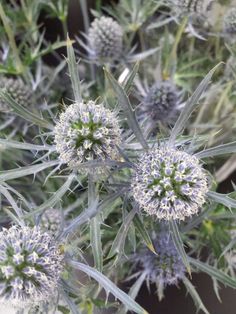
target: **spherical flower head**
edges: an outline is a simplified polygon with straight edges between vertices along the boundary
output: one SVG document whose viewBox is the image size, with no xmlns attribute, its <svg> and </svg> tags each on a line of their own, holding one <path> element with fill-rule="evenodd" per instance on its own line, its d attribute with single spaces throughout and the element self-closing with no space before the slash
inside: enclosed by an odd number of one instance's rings
<svg viewBox="0 0 236 314">
<path fill-rule="evenodd" d="M 60 274 L 62 270 L 62 261 L 63 257 L 60 253 L 54 241 L 50 235 L 42 232 L 36 227 L 32 228 L 28 227 L 21 227 L 13 226 L 0 232 L 0 302 L 4 304 L 10 304 L 18 308 L 24 308 L 42 302 L 47 301 L 55 295 L 55 290 L 58 285 Z"/>
<path fill-rule="evenodd" d="M 225 33 L 226 33 L 230 35 L 235 34 L 236 34 L 236 8 L 231 8 L 231 9 L 227 11 L 226 15 L 224 17 L 224 22 L 223 20 L 224 28 Z"/>
<path fill-rule="evenodd" d="M 54 131 L 55 137 L 56 149 L 60 156 L 61 161 L 68 164 L 70 167 L 75 168 L 79 166 L 84 162 L 96 160 L 96 161 L 115 160 L 119 158 L 117 147 L 121 144 L 121 131 L 119 127 L 118 121 L 114 113 L 107 109 L 102 104 L 96 105 L 93 101 L 89 101 L 87 104 L 81 103 L 76 103 L 71 105 L 61 114 Z"/>
<path fill-rule="evenodd" d="M 113 18 L 103 16 L 99 18 L 96 18 L 92 23 L 88 33 L 89 44 L 92 51 L 95 57 L 102 61 L 107 62 L 117 60 L 119 59 L 122 53 L 122 46 L 123 32 L 121 27 Z"/>
<path fill-rule="evenodd" d="M 146 274 L 148 280 L 152 283 L 156 283 L 164 287 L 168 285 L 172 285 L 177 284 L 179 280 L 183 278 L 185 274 L 185 267 L 179 254 L 177 251 L 173 242 L 169 235 L 165 232 L 161 231 L 153 240 L 153 244 L 155 249 L 156 255 L 147 248 L 145 248 L 137 254 L 135 256 L 135 260 Z"/>
<path fill-rule="evenodd" d="M 213 2 L 213 0 L 174 0 L 174 2 L 182 11 L 182 13 L 187 13 L 194 14 L 194 13 L 202 15 L 202 14 L 204 15 L 210 8 Z"/>
<path fill-rule="evenodd" d="M 0 78 L 0 89 L 2 89 L 10 95 L 16 102 L 22 106 L 26 107 L 30 105 L 31 93 L 30 88 L 24 84 L 24 82 L 19 78 L 14 79 L 12 78 L 11 78 L 4 77 Z M 9 112 L 10 110 L 8 103 L 4 102 L 6 101 L 0 97 L 0 111 L 5 112 Z"/>
<path fill-rule="evenodd" d="M 55 235 L 59 232 L 62 225 L 62 218 L 63 220 L 62 213 L 57 209 L 47 209 L 43 214 L 40 221 L 40 228 L 45 231 L 53 235 Z"/>
<path fill-rule="evenodd" d="M 143 101 L 141 108 L 140 107 L 141 112 L 141 116 L 145 119 L 150 119 L 154 122 L 160 121 L 164 122 L 169 120 L 173 118 L 177 111 L 177 106 L 179 103 L 179 97 L 178 92 L 176 88 L 172 83 L 167 81 L 163 81 L 155 84 L 151 87 Z"/>
<path fill-rule="evenodd" d="M 197 158 L 185 152 L 176 150 L 169 147 L 159 147 L 143 154 L 136 165 L 136 170 L 131 183 L 132 194 L 135 200 L 138 204 L 147 214 L 156 216 L 159 219 L 168 220 L 172 219 L 177 220 L 182 220 L 197 213 L 199 208 L 205 203 L 205 195 L 208 190 L 207 178 L 205 173 Z"/>
</svg>

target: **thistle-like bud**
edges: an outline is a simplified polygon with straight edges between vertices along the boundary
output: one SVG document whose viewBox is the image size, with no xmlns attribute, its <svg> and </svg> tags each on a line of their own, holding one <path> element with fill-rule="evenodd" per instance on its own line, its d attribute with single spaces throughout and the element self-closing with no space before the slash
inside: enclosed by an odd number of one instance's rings
<svg viewBox="0 0 236 314">
<path fill-rule="evenodd" d="M 168 220 L 173 219 L 182 220 L 197 213 L 199 208 L 205 203 L 205 195 L 208 190 L 207 178 L 197 158 L 185 152 L 176 150 L 168 147 L 159 147 L 143 154 L 136 165 L 136 170 L 131 183 L 133 196 L 135 200 L 144 211 L 150 215 L 153 215 L 160 219 Z"/>
<path fill-rule="evenodd" d="M 46 302 L 55 295 L 55 289 L 57 288 L 62 267 L 63 256 L 59 251 L 54 241 L 50 235 L 42 232 L 36 227 L 32 228 L 28 227 L 21 227 L 13 226 L 0 232 L 0 303 L 13 305 L 17 308 L 24 308 L 42 302 Z"/>
<path fill-rule="evenodd" d="M 122 53 L 122 46 L 123 32 L 121 26 L 113 19 L 109 17 L 101 16 L 103 17 L 97 18 L 93 21 L 89 30 L 88 35 L 89 44 L 95 58 L 99 59 L 104 62 L 114 61 L 119 59 Z"/>
<path fill-rule="evenodd" d="M 229 34 L 230 35 L 236 34 L 236 8 L 231 8 L 231 9 L 227 11 L 226 16 L 225 14 L 223 24 L 225 33 Z"/>
<path fill-rule="evenodd" d="M 185 267 L 179 254 L 176 249 L 174 244 L 168 233 L 162 232 L 153 239 L 153 243 L 155 250 L 157 254 L 155 254 L 147 248 L 145 248 L 141 251 L 135 255 L 135 260 L 138 265 L 142 268 L 142 270 L 146 275 L 146 279 L 152 283 L 156 283 L 158 285 L 162 287 L 166 287 L 168 285 L 172 285 L 177 284 L 179 280 L 183 278 L 185 274 Z"/>
<path fill-rule="evenodd" d="M 176 115 L 177 111 L 177 107 L 179 103 L 179 97 L 177 89 L 174 85 L 167 81 L 162 81 L 164 82 L 157 83 L 152 86 L 147 93 L 146 97 L 144 99 L 140 108 L 140 114 L 143 119 L 147 120 L 151 120 L 156 124 L 157 121 L 168 122 Z"/>
<path fill-rule="evenodd" d="M 59 120 L 56 125 L 54 131 L 55 137 L 56 149 L 60 156 L 61 161 L 68 164 L 70 167 L 74 168 L 79 166 L 85 162 L 94 160 L 98 161 L 117 160 L 119 156 L 117 148 L 121 143 L 121 131 L 119 127 L 118 121 L 114 113 L 107 109 L 102 104 L 96 105 L 94 101 L 89 101 L 87 104 L 81 103 L 72 104 L 67 108 L 65 112 L 61 114 Z"/>
<path fill-rule="evenodd" d="M 53 235 L 56 235 L 60 230 L 62 226 L 63 217 L 61 211 L 57 209 L 47 209 L 43 214 L 40 221 L 40 228 L 45 231 Z"/>
<path fill-rule="evenodd" d="M 184 13 L 190 13 L 205 14 L 210 9 L 213 2 L 213 0 L 174 0 L 171 2 L 174 2 L 178 8 L 179 7 L 182 11 Z"/>
<path fill-rule="evenodd" d="M 32 93 L 28 86 L 24 84 L 22 80 L 20 78 L 12 79 L 14 78 L 1 77 L 0 80 L 0 89 L 2 89 L 10 95 L 16 102 L 22 106 L 26 107 L 30 105 L 31 93 Z M 0 111 L 5 112 L 9 112 L 10 110 L 9 106 L 0 96 Z"/>
</svg>

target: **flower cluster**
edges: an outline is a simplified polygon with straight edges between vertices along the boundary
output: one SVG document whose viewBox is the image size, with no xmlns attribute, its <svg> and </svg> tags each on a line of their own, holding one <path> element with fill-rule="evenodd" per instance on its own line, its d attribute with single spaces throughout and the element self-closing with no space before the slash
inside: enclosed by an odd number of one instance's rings
<svg viewBox="0 0 236 314">
<path fill-rule="evenodd" d="M 147 248 L 145 248 L 141 251 L 135 255 L 135 260 L 143 270 L 146 275 L 146 279 L 151 282 L 159 285 L 163 287 L 170 285 L 177 284 L 179 280 L 183 278 L 185 274 L 185 267 L 179 254 L 176 249 L 174 244 L 167 232 L 161 232 L 153 239 L 153 243 L 156 253 L 156 255 Z"/>
<path fill-rule="evenodd" d="M 167 81 L 162 81 L 164 82 L 157 83 L 152 86 L 147 93 L 146 97 L 144 99 L 140 108 L 141 113 L 141 117 L 146 120 L 151 119 L 155 124 L 157 121 L 168 122 L 175 116 L 177 110 L 177 106 L 179 102 L 179 97 L 178 92 L 176 88 L 172 83 Z"/>
<path fill-rule="evenodd" d="M 47 209 L 43 214 L 40 221 L 40 228 L 54 235 L 57 234 L 61 227 L 62 223 L 62 213 L 57 209 Z"/>
<path fill-rule="evenodd" d="M 226 14 L 224 17 L 224 29 L 225 33 L 230 34 L 236 34 L 236 8 L 231 8 Z"/>
<path fill-rule="evenodd" d="M 143 154 L 136 165 L 136 169 L 131 185 L 134 199 L 144 211 L 151 215 L 153 215 L 160 219 L 168 220 L 173 219 L 184 220 L 185 218 L 197 213 L 199 208 L 205 203 L 205 195 L 208 190 L 207 178 L 197 158 L 183 151 L 179 151 L 168 147 L 159 147 Z"/>
<path fill-rule="evenodd" d="M 32 228 L 28 227 L 21 227 L 13 226 L 0 232 L 0 301 L 4 304 L 10 304 L 19 308 L 23 308 L 42 301 L 46 301 L 55 295 L 55 289 L 58 285 L 60 274 L 62 270 L 62 261 L 63 257 L 60 253 L 52 238 L 47 233 L 43 233 L 36 227 Z"/>
<path fill-rule="evenodd" d="M 70 105 L 65 112 L 60 115 L 60 118 L 56 125 L 54 130 L 56 147 L 57 151 L 60 155 L 61 161 L 68 164 L 70 167 L 75 168 L 82 164 L 83 162 L 95 160 L 99 161 L 112 160 L 117 160 L 119 155 L 118 154 L 117 146 L 121 145 L 121 131 L 119 127 L 118 121 L 114 113 L 107 109 L 102 104 L 96 105 L 93 101 L 89 101 L 87 104 L 83 103 L 78 103 Z"/>
<path fill-rule="evenodd" d="M 123 32 L 121 27 L 116 21 L 109 17 L 101 16 L 103 17 L 97 18 L 93 21 L 89 30 L 88 36 L 89 42 L 90 47 L 93 52 L 94 56 L 95 57 L 105 62 L 119 59 L 121 55 L 122 51 L 122 46 Z"/>
<path fill-rule="evenodd" d="M 211 0 L 176 0 L 175 3 L 175 4 L 185 12 L 192 13 L 203 14 L 207 12 L 210 8 L 213 1 Z"/>
<path fill-rule="evenodd" d="M 15 79 L 11 78 L 4 77 L 0 78 L 0 89 L 2 89 L 8 93 L 16 102 L 22 106 L 26 107 L 30 105 L 31 93 L 31 92 L 28 86 L 26 86 L 20 78 Z M 0 111 L 4 112 L 8 112 L 11 110 L 10 109 L 7 103 L 0 97 Z"/>
</svg>

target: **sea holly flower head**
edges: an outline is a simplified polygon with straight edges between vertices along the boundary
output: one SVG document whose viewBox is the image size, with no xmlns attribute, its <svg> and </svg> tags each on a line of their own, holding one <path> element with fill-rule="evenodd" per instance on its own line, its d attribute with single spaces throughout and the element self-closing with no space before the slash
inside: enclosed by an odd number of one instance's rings
<svg viewBox="0 0 236 314">
<path fill-rule="evenodd" d="M 119 156 L 117 148 L 121 143 L 121 132 L 118 121 L 115 114 L 101 104 L 97 106 L 94 101 L 89 101 L 87 104 L 83 103 L 76 103 L 69 106 L 60 116 L 59 120 L 56 125 L 54 130 L 56 149 L 60 156 L 61 161 L 68 164 L 70 167 L 75 168 L 86 162 L 96 160 L 96 161 L 117 160 Z"/>
<path fill-rule="evenodd" d="M 223 26 L 224 26 L 224 30 L 226 34 L 231 35 L 236 34 L 236 8 L 233 8 L 229 9 L 224 17 Z"/>
<path fill-rule="evenodd" d="M 4 229 L 0 233 L 0 303 L 13 305 L 17 308 L 24 308 L 42 302 L 46 302 L 55 295 L 55 290 L 58 285 L 61 272 L 63 268 L 62 262 L 63 256 L 58 249 L 56 244 L 50 235 L 36 228 L 12 226 L 10 229 Z"/>
<path fill-rule="evenodd" d="M 155 216 L 159 219 L 170 220 L 170 219 L 181 220 L 196 214 L 205 201 L 205 195 L 208 190 L 207 176 L 197 158 L 185 152 L 166 146 L 161 146 L 144 153 L 137 162 L 131 184 L 132 194 L 135 200 L 138 204 L 147 214 Z"/>
<path fill-rule="evenodd" d="M 165 122 L 169 122 L 173 119 L 177 112 L 179 103 L 179 94 L 177 89 L 175 85 L 168 81 L 163 81 L 154 84 L 148 91 L 142 102 L 142 104 L 140 107 L 140 115 L 143 119 L 147 120 L 151 120 L 151 123 L 157 123 L 157 121 Z"/>
<path fill-rule="evenodd" d="M 175 247 L 174 243 L 167 232 L 162 231 L 153 239 L 153 243 L 155 250 L 156 254 L 151 251 L 146 247 L 135 255 L 135 260 L 142 269 L 142 270 L 146 275 L 146 280 L 150 281 L 151 283 L 155 283 L 159 286 L 164 287 L 168 285 L 173 285 L 178 283 L 185 275 L 186 270 L 181 258 Z"/>
<path fill-rule="evenodd" d="M 204 15 L 210 9 L 213 2 L 212 0 L 174 0 L 174 2 L 178 8 L 179 7 L 182 11 L 182 12 L 191 13 L 203 14 Z"/>
<path fill-rule="evenodd" d="M 9 78 L 4 76 L 0 78 L 0 89 L 2 89 L 10 95 L 16 102 L 22 106 L 26 107 L 30 105 L 31 103 L 31 92 L 30 88 L 26 85 L 24 83 L 20 78 Z M 5 100 L 0 97 L 0 111 L 5 112 L 9 112 L 10 108 L 8 104 Z"/>
<path fill-rule="evenodd" d="M 102 61 L 107 62 L 117 60 L 119 59 L 122 53 L 122 48 L 123 32 L 121 27 L 113 18 L 109 17 L 101 16 L 103 17 L 97 18 L 93 21 L 89 30 L 88 37 L 89 44 L 92 52 L 95 58 L 99 59 Z"/>
<path fill-rule="evenodd" d="M 49 208 L 42 214 L 40 222 L 40 228 L 45 231 L 53 235 L 55 235 L 59 232 L 62 225 L 63 219 L 63 217 L 61 211 L 57 209 L 53 208 Z"/>
</svg>

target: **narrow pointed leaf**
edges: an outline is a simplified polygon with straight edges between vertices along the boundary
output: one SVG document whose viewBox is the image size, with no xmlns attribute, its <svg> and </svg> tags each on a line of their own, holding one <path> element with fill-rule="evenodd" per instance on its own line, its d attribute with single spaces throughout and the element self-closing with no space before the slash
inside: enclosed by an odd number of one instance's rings
<svg viewBox="0 0 236 314">
<path fill-rule="evenodd" d="M 111 293 L 113 294 L 115 298 L 119 299 L 129 310 L 133 311 L 138 314 L 148 314 L 146 310 L 145 310 L 129 296 L 115 285 L 113 282 L 101 273 L 89 266 L 75 261 L 68 261 L 71 266 L 77 269 L 82 271 L 94 279 L 105 289 L 107 293 Z"/>
<path fill-rule="evenodd" d="M 219 258 L 219 259 L 224 256 L 227 252 L 234 248 L 236 244 L 236 237 L 234 237 L 224 249 Z"/>
<path fill-rule="evenodd" d="M 153 48 L 140 53 L 133 54 L 127 57 L 129 63 L 130 62 L 135 62 L 140 61 L 152 55 L 157 52 L 157 51 L 161 49 L 158 47 L 154 48 Z"/>
<path fill-rule="evenodd" d="M 4 186 L 0 184 L 0 193 L 4 195 L 9 202 L 12 208 L 13 209 L 14 209 L 19 219 L 20 222 L 21 220 L 21 225 L 24 225 L 24 222 L 22 218 L 23 214 L 21 209 L 17 206 L 17 204 L 9 192 Z"/>
<path fill-rule="evenodd" d="M 27 217 L 41 212 L 46 209 L 51 208 L 57 203 L 61 201 L 61 199 L 69 189 L 72 182 L 75 176 L 74 174 L 71 174 L 67 179 L 65 183 L 47 200 L 42 204 L 34 209 L 33 210 L 31 213 L 26 215 Z"/>
<path fill-rule="evenodd" d="M 78 69 L 78 65 L 75 58 L 74 50 L 72 45 L 72 41 L 71 41 L 68 36 L 67 41 L 67 60 L 69 72 L 70 80 L 71 80 L 72 88 L 74 95 L 74 96 L 76 102 L 81 102 L 82 98 L 81 93 L 81 87 Z"/>
<path fill-rule="evenodd" d="M 132 108 L 127 95 L 126 94 L 124 90 L 121 86 L 114 78 L 110 73 L 105 70 L 104 70 L 106 75 L 118 98 L 119 104 L 126 115 L 127 117 L 127 121 L 130 127 L 137 138 L 139 142 L 140 142 L 144 149 L 148 149 L 148 144 L 147 144 L 139 125 L 136 119 L 135 114 Z"/>
<path fill-rule="evenodd" d="M 38 116 L 29 111 L 25 108 L 17 103 L 8 93 L 3 90 L 0 90 L 0 96 L 3 100 L 7 102 L 8 104 L 14 111 L 17 115 L 34 124 L 44 128 L 51 129 L 51 131 L 54 127 L 49 122 L 44 119 L 39 118 L 40 114 Z"/>
<path fill-rule="evenodd" d="M 230 209 L 231 208 L 236 208 L 236 200 L 232 198 L 230 198 L 227 194 L 223 194 L 212 191 L 209 191 L 207 194 L 208 197 L 212 199 L 212 200 L 216 202 L 224 205 Z"/>
<path fill-rule="evenodd" d="M 137 62 L 134 66 L 131 72 L 130 72 L 128 77 L 125 83 L 124 88 L 125 93 L 127 93 L 128 94 L 132 85 L 136 75 L 137 75 L 139 68 L 139 62 Z"/>
<path fill-rule="evenodd" d="M 138 231 L 141 237 L 149 249 L 154 253 L 156 253 L 156 252 L 151 239 L 144 225 L 140 219 L 138 215 L 139 214 L 136 214 L 133 220 L 134 225 L 135 227 Z"/>
<path fill-rule="evenodd" d="M 12 140 L 6 139 L 0 139 L 0 145 L 4 145 L 2 146 L 9 148 L 13 148 L 25 150 L 33 150 L 40 151 L 51 150 L 51 147 L 49 146 L 37 145 L 28 143 L 20 142 Z"/>
<path fill-rule="evenodd" d="M 200 309 L 206 314 L 210 314 L 204 305 L 200 297 L 195 288 L 192 284 L 188 279 L 189 278 L 185 277 L 182 279 L 185 286 L 187 290 L 191 296 L 193 300 L 198 312 Z"/>
<path fill-rule="evenodd" d="M 173 220 L 171 220 L 170 223 L 170 228 L 172 232 L 172 238 L 176 248 L 178 252 L 181 257 L 184 264 L 189 274 L 191 275 L 191 270 L 190 265 L 188 259 L 188 257 L 184 249 L 184 244 L 182 240 L 181 236 L 179 232 L 178 227 L 175 221 Z"/>
<path fill-rule="evenodd" d="M 201 82 L 193 94 L 187 101 L 184 108 L 183 109 L 171 132 L 170 138 L 169 140 L 170 144 L 173 144 L 177 136 L 180 135 L 186 126 L 186 123 L 190 116 L 192 112 L 196 107 L 198 105 L 198 101 L 200 98 L 202 94 L 206 89 L 214 73 L 218 67 L 221 63 L 220 63 L 214 67 L 206 76 Z"/>
<path fill-rule="evenodd" d="M 141 287 L 145 280 L 146 276 L 147 276 L 145 272 L 143 272 L 138 278 L 135 282 L 130 289 L 128 294 L 131 298 L 135 300 L 139 292 Z M 122 306 L 120 310 L 119 310 L 117 314 L 126 314 L 127 312 L 127 308 L 123 306 Z"/>
<path fill-rule="evenodd" d="M 117 254 L 122 254 L 124 251 L 124 247 L 126 238 L 131 224 L 136 213 L 136 209 L 133 209 L 125 218 L 114 240 L 111 248 L 107 258 L 110 258 Z"/>
<path fill-rule="evenodd" d="M 221 271 L 211 266 L 196 259 L 192 258 L 189 257 L 189 262 L 195 267 L 199 270 L 206 273 L 210 276 L 213 277 L 223 284 L 232 288 L 236 289 L 236 280 L 230 277 Z"/>
<path fill-rule="evenodd" d="M 236 151 L 236 141 L 234 142 L 233 142 L 221 145 L 211 148 L 209 148 L 195 154 L 198 158 L 203 158 L 217 156 L 226 154 L 231 153 L 235 153 Z"/>
<path fill-rule="evenodd" d="M 57 160 L 53 160 L 53 161 L 46 162 L 36 165 L 27 166 L 9 170 L 4 171 L 0 171 L 0 181 L 5 181 L 14 179 L 30 175 L 35 174 L 48 168 L 59 164 Z"/>
</svg>

